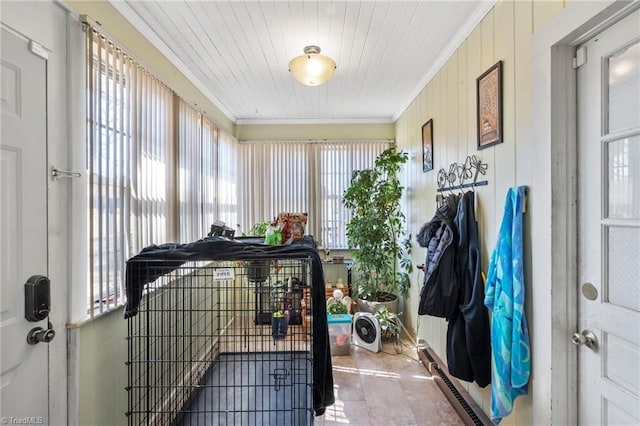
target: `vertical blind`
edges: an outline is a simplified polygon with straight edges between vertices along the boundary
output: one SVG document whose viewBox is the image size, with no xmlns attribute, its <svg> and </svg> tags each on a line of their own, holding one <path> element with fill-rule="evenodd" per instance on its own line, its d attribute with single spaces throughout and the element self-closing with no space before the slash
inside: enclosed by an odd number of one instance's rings
<svg viewBox="0 0 640 426">
<path fill-rule="evenodd" d="M 225 132 L 219 130 L 218 137 L 218 158 L 217 169 L 218 173 L 217 178 L 216 217 L 231 227 L 236 227 L 238 223 L 238 165 L 238 143 L 234 138 Z"/>
<path fill-rule="evenodd" d="M 171 241 L 189 242 L 206 236 L 213 221 L 221 220 L 246 232 L 256 223 L 271 219 L 282 211 L 308 213 L 307 233 L 315 236 L 319 243 L 330 248 L 346 248 L 345 227 L 350 217 L 341 200 L 354 171 L 372 166 L 377 155 L 390 145 L 388 141 L 283 142 L 279 141 L 238 144 L 234 137 L 222 131 L 158 80 L 102 34 L 88 28 L 87 33 L 87 159 L 89 182 L 89 316 L 105 312 L 122 304 L 125 261 L 146 246 Z"/>
<path fill-rule="evenodd" d="M 292 142 L 253 143 L 240 144 L 239 154 L 241 159 L 240 169 L 241 177 L 241 189 L 240 187 L 242 214 L 242 228 L 246 233 L 254 223 L 273 219 L 280 212 L 309 212 L 309 200 L 311 195 L 309 177 L 309 144 Z M 313 226 L 313 216 L 307 225 L 310 230 Z"/>
<path fill-rule="evenodd" d="M 87 82 L 88 86 L 87 109 L 87 159 L 89 182 L 89 281 L 90 313 L 107 311 L 121 303 L 125 260 L 136 250 L 149 243 L 166 240 L 168 215 L 167 202 L 168 142 L 172 133 L 172 91 L 141 68 L 117 47 L 103 36 L 89 29 L 87 35 Z"/>
<path fill-rule="evenodd" d="M 201 153 L 202 169 L 202 186 L 201 197 L 199 201 L 200 210 L 198 220 L 200 224 L 200 229 L 198 238 L 202 238 L 209 233 L 211 224 L 218 218 L 217 211 L 217 199 L 216 195 L 218 186 L 217 177 L 220 153 L 220 143 L 219 136 L 221 132 L 216 126 L 203 116 L 201 116 L 202 120 L 201 126 L 202 130 L 202 149 Z"/>
<path fill-rule="evenodd" d="M 222 219 L 228 226 L 234 227 L 237 223 L 236 208 L 237 203 L 235 170 L 237 166 L 235 153 L 237 143 L 234 138 L 221 131 L 211 122 L 185 102 L 180 100 L 178 124 L 179 130 L 178 142 L 179 146 L 179 171 L 178 176 L 180 215 L 180 241 L 189 242 L 202 238 L 208 234 L 211 224 Z"/>
<path fill-rule="evenodd" d="M 316 145 L 319 166 L 321 197 L 319 201 L 319 214 L 322 221 L 321 240 L 326 248 L 344 248 L 348 246 L 346 238 L 346 225 L 352 218 L 351 212 L 342 206 L 342 195 L 347 188 L 355 171 L 372 167 L 376 158 L 389 144 L 362 142 L 356 143 L 350 142 L 346 143 L 330 142 Z"/>
<path fill-rule="evenodd" d="M 321 142 L 293 142 L 271 141 L 269 142 L 248 142 L 240 144 L 239 154 L 240 162 L 239 170 L 241 174 L 240 183 L 241 228 L 246 232 L 253 224 L 271 219 L 281 211 L 294 212 L 308 212 L 308 220 L 306 233 L 313 235 L 319 243 L 328 248 L 347 248 L 345 228 L 350 217 L 349 212 L 342 205 L 342 195 L 349 184 L 354 171 L 373 166 L 376 156 L 389 146 L 389 141 L 343 141 Z"/>
<path fill-rule="evenodd" d="M 199 112 L 182 100 L 179 100 L 178 133 L 178 161 L 179 165 L 178 178 L 179 197 L 180 203 L 178 219 L 180 231 L 180 241 L 187 242 L 194 241 L 207 235 L 212 224 L 216 219 L 216 185 L 218 137 L 218 129 Z"/>
<path fill-rule="evenodd" d="M 236 139 L 220 130 L 200 113 L 181 99 L 169 88 L 149 73 L 105 36 L 92 28 L 87 28 L 87 153 L 89 216 L 88 224 L 89 244 L 88 256 L 89 274 L 88 288 L 89 302 L 88 312 L 91 317 L 119 306 L 124 302 L 123 287 L 126 260 L 148 245 L 176 241 L 189 242 L 206 236 L 213 221 L 222 218 L 231 226 L 237 224 Z"/>
<path fill-rule="evenodd" d="M 178 135 L 178 157 L 179 169 L 178 174 L 180 231 L 179 236 L 179 241 L 190 241 L 203 237 L 203 225 L 200 220 L 201 207 L 199 203 L 202 198 L 204 169 L 202 158 L 203 144 L 201 122 L 201 114 L 180 99 L 179 104 Z"/>
</svg>

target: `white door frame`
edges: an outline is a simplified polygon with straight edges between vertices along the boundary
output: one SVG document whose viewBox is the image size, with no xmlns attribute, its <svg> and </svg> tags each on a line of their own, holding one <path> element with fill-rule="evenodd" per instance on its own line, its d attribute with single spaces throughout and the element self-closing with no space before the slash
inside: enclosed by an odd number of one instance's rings
<svg viewBox="0 0 640 426">
<path fill-rule="evenodd" d="M 640 6 L 639 2 L 623 1 L 593 2 L 576 0 L 532 36 L 532 132 L 534 144 L 534 171 L 530 203 L 532 215 L 531 232 L 537 237 L 532 240 L 533 311 L 532 343 L 533 376 L 531 394 L 533 398 L 533 424 L 577 424 L 577 350 L 570 342 L 570 336 L 577 328 L 577 254 L 576 215 L 577 178 L 576 167 L 578 146 L 576 135 L 576 73 L 572 65 L 575 47 L 582 42 L 611 25 Z"/>
</svg>

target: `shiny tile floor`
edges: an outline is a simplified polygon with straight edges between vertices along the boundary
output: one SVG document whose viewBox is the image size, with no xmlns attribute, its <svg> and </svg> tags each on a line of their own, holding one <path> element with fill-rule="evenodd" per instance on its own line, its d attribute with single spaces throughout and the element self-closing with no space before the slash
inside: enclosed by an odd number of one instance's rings
<svg viewBox="0 0 640 426">
<path fill-rule="evenodd" d="M 462 422 L 418 358 L 415 347 L 404 346 L 402 354 L 396 354 L 391 344 L 384 344 L 383 352 L 375 353 L 352 345 L 349 356 L 332 356 L 336 403 L 327 409 L 324 416 L 315 418 L 315 425 L 422 425 L 462 425 Z"/>
</svg>

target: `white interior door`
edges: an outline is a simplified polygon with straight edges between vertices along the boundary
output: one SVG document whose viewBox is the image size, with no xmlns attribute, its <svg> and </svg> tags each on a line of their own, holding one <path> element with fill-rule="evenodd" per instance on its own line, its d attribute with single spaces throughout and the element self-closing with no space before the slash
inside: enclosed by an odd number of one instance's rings
<svg viewBox="0 0 640 426">
<path fill-rule="evenodd" d="M 1 34 L 1 62 L 0 75 L 1 83 L 0 200 L 0 335 L 1 342 L 0 375 L 1 398 L 0 403 L 0 415 L 3 424 L 48 424 L 48 347 L 47 343 L 27 344 L 27 334 L 35 327 L 47 328 L 47 319 L 31 323 L 25 319 L 25 284 L 32 275 L 47 275 L 47 174 L 46 149 L 46 61 L 29 50 L 29 42 L 10 33 L 3 28 Z"/>
<path fill-rule="evenodd" d="M 574 343 L 578 344 L 579 382 L 579 424 L 615 425 L 640 424 L 640 11 L 636 11 L 585 43 L 587 62 L 578 68 L 578 237 L 579 333 L 573 336 Z M 597 341 L 592 346 L 589 331 Z"/>
</svg>

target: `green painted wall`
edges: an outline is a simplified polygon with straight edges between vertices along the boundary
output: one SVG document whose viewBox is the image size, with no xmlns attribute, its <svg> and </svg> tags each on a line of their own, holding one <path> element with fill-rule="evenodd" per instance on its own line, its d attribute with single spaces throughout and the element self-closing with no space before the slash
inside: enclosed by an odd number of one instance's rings
<svg viewBox="0 0 640 426">
<path fill-rule="evenodd" d="M 127 408 L 127 393 L 124 389 L 127 385 L 127 369 L 125 365 L 127 358 L 127 344 L 125 338 L 127 334 L 127 322 L 123 318 L 123 309 L 118 309 L 82 325 L 78 330 L 71 330 L 72 334 L 78 332 L 79 356 L 79 387 L 78 391 L 79 401 L 78 425 L 117 425 L 126 424 L 125 412 Z"/>
<path fill-rule="evenodd" d="M 240 141 L 255 141 L 264 140 L 268 141 L 281 140 L 378 140 L 395 139 L 395 127 L 393 123 L 378 123 L 364 124 L 359 123 L 355 124 L 298 124 L 276 125 L 236 125 L 236 138 Z"/>
</svg>

